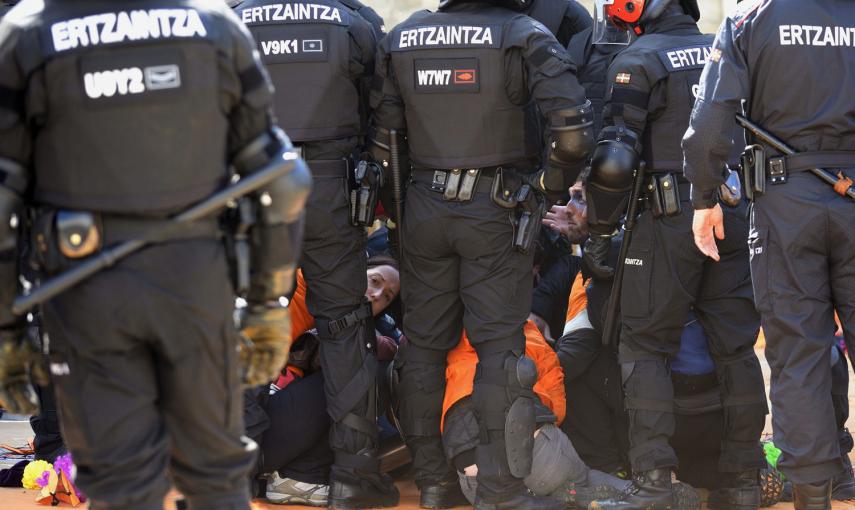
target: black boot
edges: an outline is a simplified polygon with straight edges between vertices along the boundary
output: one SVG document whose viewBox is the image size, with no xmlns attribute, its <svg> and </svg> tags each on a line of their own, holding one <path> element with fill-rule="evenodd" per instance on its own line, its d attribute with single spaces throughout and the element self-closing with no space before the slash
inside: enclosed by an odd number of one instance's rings
<svg viewBox="0 0 855 510">
<path fill-rule="evenodd" d="M 328 507 L 332 509 L 353 510 L 394 507 L 398 505 L 400 497 L 399 492 L 392 479 L 384 474 L 375 474 L 363 479 L 357 480 L 331 479 Z"/>
<path fill-rule="evenodd" d="M 832 479 L 832 499 L 836 501 L 847 501 L 855 499 L 855 476 L 853 476 L 851 461 L 844 455 L 844 470 Z"/>
<path fill-rule="evenodd" d="M 505 498 L 500 502 L 496 503 L 488 503 L 476 496 L 474 510 L 565 510 L 565 503 L 559 500 L 546 497 L 537 497 L 527 492 L 523 492 L 516 496 Z"/>
<path fill-rule="evenodd" d="M 589 509 L 618 510 L 672 510 L 676 507 L 673 494 L 670 468 L 661 468 L 641 473 L 635 477 L 633 485 L 629 490 L 616 499 L 595 501 L 590 504 Z"/>
<path fill-rule="evenodd" d="M 615 499 L 621 496 L 621 491 L 614 487 L 607 485 L 592 485 L 588 484 L 582 485 L 574 483 L 568 481 L 561 487 L 549 495 L 551 497 L 563 501 L 567 510 L 586 510 L 593 501 L 611 499 Z"/>
<path fill-rule="evenodd" d="M 420 508 L 431 509 L 446 509 L 458 506 L 468 506 L 471 504 L 466 498 L 462 492 L 458 480 L 454 481 L 420 487 L 420 499 L 419 504 Z"/>
<path fill-rule="evenodd" d="M 793 484 L 793 497 L 795 510 L 831 510 L 831 480 L 814 484 Z"/>
<path fill-rule="evenodd" d="M 755 510 L 760 507 L 761 499 L 761 494 L 759 482 L 758 470 L 751 470 L 732 475 L 725 480 L 722 488 L 712 491 L 709 496 L 708 503 L 708 507 L 712 510 Z"/>
</svg>

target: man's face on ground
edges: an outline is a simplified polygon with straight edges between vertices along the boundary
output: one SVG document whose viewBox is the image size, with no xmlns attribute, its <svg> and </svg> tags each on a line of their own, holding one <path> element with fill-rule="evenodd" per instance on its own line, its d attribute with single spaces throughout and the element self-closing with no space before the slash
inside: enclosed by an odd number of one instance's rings
<svg viewBox="0 0 855 510">
<path fill-rule="evenodd" d="M 569 241 L 574 244 L 581 244 L 588 238 L 587 211 L 587 206 L 584 186 L 580 181 L 569 189 L 570 199 L 567 205 L 568 233 Z"/>
</svg>

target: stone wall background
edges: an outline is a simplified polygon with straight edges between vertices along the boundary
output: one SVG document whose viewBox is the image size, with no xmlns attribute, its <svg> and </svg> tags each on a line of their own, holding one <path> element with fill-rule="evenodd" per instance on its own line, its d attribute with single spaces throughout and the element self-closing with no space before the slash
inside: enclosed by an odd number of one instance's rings
<svg viewBox="0 0 855 510">
<path fill-rule="evenodd" d="M 410 13 L 419 9 L 434 9 L 438 4 L 439 0 L 363 0 L 378 11 L 386 21 L 387 28 L 390 28 L 405 18 Z M 700 25 L 704 32 L 715 33 L 725 13 L 736 4 L 736 0 L 700 0 L 702 16 Z M 579 0 L 590 9 L 593 4 L 593 0 Z"/>
</svg>

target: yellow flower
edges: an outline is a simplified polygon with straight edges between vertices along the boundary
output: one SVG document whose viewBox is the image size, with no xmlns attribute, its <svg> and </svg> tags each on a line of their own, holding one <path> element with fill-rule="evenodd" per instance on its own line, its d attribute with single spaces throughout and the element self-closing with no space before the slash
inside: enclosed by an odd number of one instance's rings
<svg viewBox="0 0 855 510">
<path fill-rule="evenodd" d="M 52 470 L 53 465 L 43 460 L 37 460 L 29 463 L 25 468 L 23 476 L 22 485 L 25 489 L 41 489 L 36 480 L 42 476 L 45 471 Z"/>
</svg>

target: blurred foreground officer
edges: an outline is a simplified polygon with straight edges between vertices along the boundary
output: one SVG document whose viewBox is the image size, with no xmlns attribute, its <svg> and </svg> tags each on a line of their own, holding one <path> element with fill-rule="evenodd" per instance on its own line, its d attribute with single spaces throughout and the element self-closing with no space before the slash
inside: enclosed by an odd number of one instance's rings
<svg viewBox="0 0 855 510">
<path fill-rule="evenodd" d="M 400 136 L 406 128 L 406 143 L 413 168 L 403 220 L 403 301 L 406 305 L 404 328 L 409 341 L 396 358 L 398 415 L 413 454 L 422 507 L 443 508 L 458 503 L 457 476 L 444 457 L 440 435 L 440 419 L 445 383 L 445 356 L 457 343 L 464 326 L 480 359 L 472 397 L 481 427 L 481 444 L 477 447 L 478 485 L 476 509 L 560 509 L 562 504 L 529 496 L 522 481 L 531 468 L 534 421 L 532 386 L 537 375 L 532 361 L 524 356 L 523 326 L 531 306 L 533 250 L 545 204 L 543 192 L 553 198 L 565 195 L 581 170 L 592 145 L 591 113 L 566 52 L 544 26 L 519 12 L 529 3 L 523 0 L 491 1 L 441 1 L 439 12 L 419 11 L 394 29 L 379 47 L 377 67 L 382 88 L 372 92 L 374 123 L 371 141 L 377 160 L 389 162 L 393 128 Z M 536 168 L 543 148 L 534 124 L 526 121 L 530 99 L 548 119 L 552 139 L 544 168 Z"/>
<path fill-rule="evenodd" d="M 690 240 L 689 186 L 682 175 L 681 136 L 688 124 L 699 76 L 711 52 L 712 37 L 701 34 L 696 24 L 699 14 L 695 0 L 611 0 L 598 2 L 611 22 L 630 29 L 639 37 L 615 58 L 609 68 L 604 127 L 592 159 L 592 170 L 588 185 L 588 218 L 591 234 L 586 253 L 596 277 L 602 277 L 598 258 L 608 252 L 611 236 L 625 210 L 633 180 L 633 170 L 646 161 L 645 203 L 625 260 L 621 301 L 621 337 L 619 353 L 629 422 L 630 460 L 637 487 L 621 501 L 604 503 L 602 508 L 663 510 L 672 508 L 671 476 L 678 459 L 669 441 L 675 430 L 674 393 L 668 361 L 678 353 L 686 316 L 693 309 L 707 334 L 721 389 L 725 420 L 719 470 L 727 475 L 720 489 L 711 493 L 709 506 L 718 509 L 756 509 L 760 502 L 758 470 L 766 465 L 758 442 L 765 423 L 766 404 L 761 369 L 753 348 L 759 327 L 759 318 L 752 304 L 748 256 L 744 244 L 747 237 L 746 204 L 725 208 L 730 235 L 721 264 L 709 262 Z"/>
<path fill-rule="evenodd" d="M 332 508 L 386 507 L 398 505 L 399 495 L 391 479 L 379 473 L 376 404 L 374 397 L 376 372 L 375 335 L 370 303 L 364 297 L 366 285 L 365 226 L 371 224 L 382 176 L 379 166 L 360 163 L 352 156 L 360 150 L 366 118 L 368 90 L 373 75 L 376 40 L 371 24 L 342 2 L 325 0 L 295 1 L 284 3 L 261 0 L 248 0 L 235 10 L 256 38 L 261 55 L 277 90 L 274 100 L 275 114 L 309 163 L 316 183 L 307 205 L 306 228 L 301 264 L 308 288 L 307 304 L 318 325 L 328 410 L 333 422 L 329 440 L 336 457 L 331 473 L 330 504 Z"/>
<path fill-rule="evenodd" d="M 78 467 L 77 481 L 95 510 L 160 510 L 172 482 L 185 495 L 191 509 L 249 509 L 248 475 L 253 462 L 255 444 L 241 440 L 243 428 L 236 330 L 233 323 L 234 293 L 217 217 L 177 225 L 168 218 L 218 191 L 229 182 L 232 171 L 245 176 L 294 159 L 289 142 L 270 121 L 271 86 L 248 32 L 223 2 L 179 1 L 24 1 L 8 13 L 0 24 L 0 193 L 3 289 L 0 321 L 4 355 L 20 336 L 20 320 L 10 314 L 17 272 L 14 264 L 18 229 L 26 216 L 32 242 L 30 260 L 45 277 L 57 274 L 121 241 L 147 239 L 152 244 L 44 304 L 43 312 L 64 437 Z M 301 232 L 300 219 L 311 180 L 305 165 L 299 161 L 293 170 L 264 188 L 254 206 L 257 220 L 251 232 L 253 256 L 244 333 L 255 345 L 246 358 L 248 383 L 268 380 L 280 370 L 289 341 L 279 331 L 289 329 L 288 312 L 277 300 L 290 289 Z"/>
<path fill-rule="evenodd" d="M 731 146 L 730 131 L 743 100 L 749 117 L 798 152 L 798 156 L 785 157 L 758 139 L 755 149 L 765 151 L 755 179 L 747 183 L 755 192 L 749 246 L 755 299 L 768 343 L 765 353 L 772 369 L 771 390 L 775 444 L 784 452 L 778 466 L 793 483 L 796 509 L 830 509 L 831 479 L 842 470 L 830 393 L 829 346 L 833 338 L 835 309 L 839 315 L 848 346 L 855 347 L 855 203 L 843 195 L 852 181 L 845 182 L 836 190 L 805 170 L 824 167 L 844 180 L 855 176 L 855 158 L 855 97 L 848 92 L 855 86 L 855 3 L 842 0 L 792 0 L 764 1 L 744 1 L 734 15 L 724 20 L 700 85 L 700 93 L 683 146 L 685 153 L 685 173 L 693 183 L 692 202 L 695 209 L 694 233 L 699 249 L 719 261 L 716 240 L 732 236 L 728 226 L 724 226 L 715 194 L 722 180 L 722 165 Z M 781 87 L 794 71 L 810 78 L 803 86 Z"/>
</svg>

